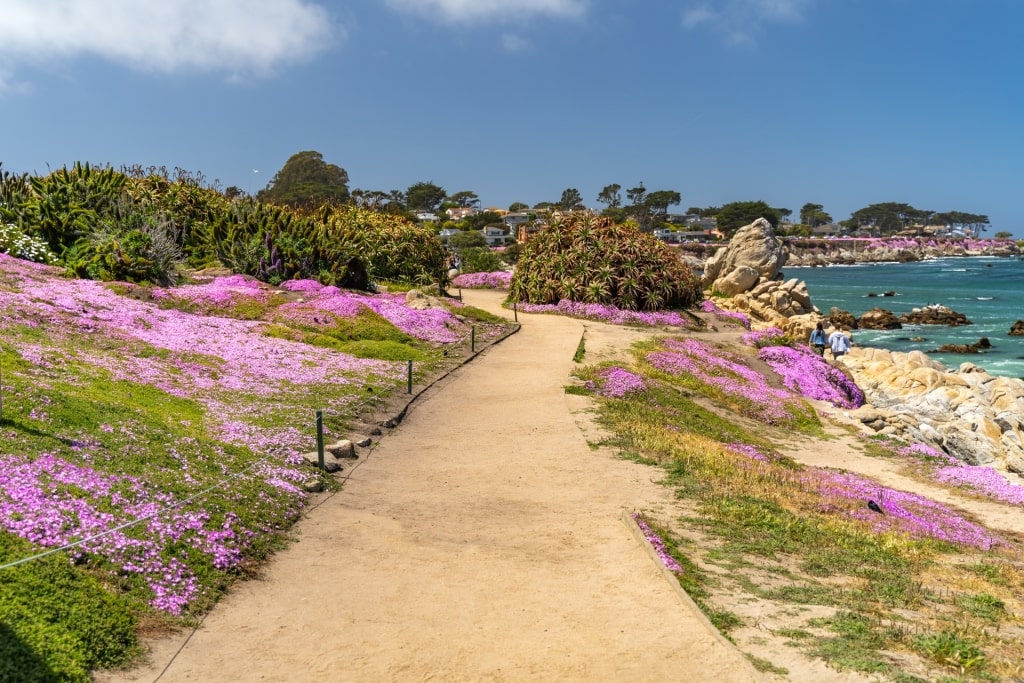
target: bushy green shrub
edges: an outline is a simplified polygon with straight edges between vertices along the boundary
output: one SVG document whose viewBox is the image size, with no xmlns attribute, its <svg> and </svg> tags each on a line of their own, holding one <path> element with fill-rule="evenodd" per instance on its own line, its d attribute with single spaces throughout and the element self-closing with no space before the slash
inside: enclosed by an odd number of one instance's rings
<svg viewBox="0 0 1024 683">
<path fill-rule="evenodd" d="M 461 269 L 462 273 L 492 272 L 501 270 L 503 265 L 500 258 L 496 254 L 486 247 L 471 247 L 461 250 L 460 256 L 462 260 Z"/>
<path fill-rule="evenodd" d="M 552 304 L 564 299 L 581 302 L 607 304 L 628 310 L 650 310 L 692 307 L 701 297 L 699 281 L 688 266 L 666 245 L 630 224 L 618 224 L 606 217 L 595 217 L 585 213 L 573 213 L 554 221 L 525 244 L 510 285 L 510 300 L 538 304 Z"/>
</svg>

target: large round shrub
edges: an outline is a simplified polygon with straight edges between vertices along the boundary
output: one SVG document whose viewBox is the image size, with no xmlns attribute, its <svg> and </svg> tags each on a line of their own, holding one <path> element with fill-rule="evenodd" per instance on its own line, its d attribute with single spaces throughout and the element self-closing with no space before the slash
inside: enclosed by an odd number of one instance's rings
<svg viewBox="0 0 1024 683">
<path fill-rule="evenodd" d="M 701 296 L 699 281 L 674 251 L 659 240 L 630 224 L 618 224 L 609 218 L 580 213 L 573 213 L 555 220 L 527 242 L 519 259 L 510 286 L 510 300 L 536 304 L 553 304 L 563 299 L 591 303 L 611 304 L 625 310 L 654 310 L 666 308 L 685 308 L 695 305 Z"/>
</svg>

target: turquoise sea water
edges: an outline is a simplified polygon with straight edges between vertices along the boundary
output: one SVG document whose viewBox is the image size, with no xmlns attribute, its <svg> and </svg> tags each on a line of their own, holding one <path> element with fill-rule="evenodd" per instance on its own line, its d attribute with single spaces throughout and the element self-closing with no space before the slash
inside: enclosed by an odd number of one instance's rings
<svg viewBox="0 0 1024 683">
<path fill-rule="evenodd" d="M 1024 378 L 1024 338 L 1006 334 L 1015 321 L 1024 318 L 1024 261 L 1015 258 L 959 257 L 911 263 L 897 263 L 844 266 L 784 268 L 785 279 L 797 278 L 806 282 L 813 303 L 825 315 L 833 305 L 858 316 L 874 307 L 890 310 L 898 315 L 929 304 L 942 304 L 965 315 L 974 324 L 957 327 L 919 326 L 904 325 L 903 329 L 890 331 L 854 330 L 853 335 L 856 344 L 900 351 L 920 350 L 954 370 L 963 362 L 974 363 L 994 375 Z M 939 354 L 930 352 L 945 343 L 972 344 L 987 336 L 994 348 L 978 354 Z M 924 337 L 924 342 L 911 342 L 910 337 Z M 882 297 L 886 291 L 895 291 L 895 297 Z M 878 297 L 868 297 L 873 291 Z"/>
</svg>

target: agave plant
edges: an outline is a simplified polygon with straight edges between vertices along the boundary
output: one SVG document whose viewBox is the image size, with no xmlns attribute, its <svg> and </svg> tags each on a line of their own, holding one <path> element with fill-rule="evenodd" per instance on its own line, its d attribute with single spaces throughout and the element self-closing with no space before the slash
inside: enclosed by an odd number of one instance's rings
<svg viewBox="0 0 1024 683">
<path fill-rule="evenodd" d="M 690 307 L 698 301 L 701 293 L 698 279 L 670 248 L 652 236 L 629 224 L 617 224 L 609 218 L 575 212 L 555 220 L 526 244 L 510 284 L 510 300 L 528 303 L 551 304 L 563 299 L 608 304 L 630 310 Z"/>
</svg>

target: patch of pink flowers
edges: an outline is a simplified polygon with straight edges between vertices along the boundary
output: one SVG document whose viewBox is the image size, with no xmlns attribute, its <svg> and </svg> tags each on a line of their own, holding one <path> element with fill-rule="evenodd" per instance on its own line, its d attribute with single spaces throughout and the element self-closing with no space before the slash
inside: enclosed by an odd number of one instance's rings
<svg viewBox="0 0 1024 683">
<path fill-rule="evenodd" d="M 494 271 L 492 272 L 481 272 L 460 274 L 451 281 L 454 287 L 470 289 L 478 288 L 481 289 L 509 289 L 512 273 L 503 271 Z"/>
<path fill-rule="evenodd" d="M 792 421 L 792 415 L 786 406 L 792 397 L 788 392 L 770 387 L 763 376 L 743 363 L 740 358 L 722 349 L 695 339 L 678 340 L 669 339 L 662 342 L 667 350 L 650 352 L 646 359 L 657 369 L 676 376 L 690 376 L 709 386 L 716 388 L 739 403 L 744 414 L 769 424 L 784 424 Z"/>
<path fill-rule="evenodd" d="M 673 572 L 684 572 L 683 568 L 676 559 L 672 557 L 664 541 L 642 518 L 638 513 L 633 513 L 632 517 L 645 538 L 652 546 L 655 552 L 666 568 Z"/>
<path fill-rule="evenodd" d="M 303 316 L 311 320 L 320 311 L 344 317 L 353 317 L 363 308 L 371 310 L 387 320 L 401 331 L 418 339 L 440 344 L 457 342 L 469 332 L 467 326 L 445 308 L 434 308 L 415 309 L 406 305 L 405 295 L 400 293 L 387 293 L 368 295 L 344 290 L 331 286 L 323 286 L 312 280 L 282 282 L 282 289 L 305 292 L 308 296 L 304 301 L 284 304 L 278 309 L 282 316 Z"/>
<path fill-rule="evenodd" d="M 931 473 L 932 478 L 940 482 L 972 491 L 1003 502 L 1024 507 L 1024 486 L 1010 482 L 1001 474 L 991 467 L 979 465 L 971 465 L 958 460 L 954 457 L 928 445 L 917 443 L 897 449 L 897 454 L 903 456 L 920 460 L 935 467 Z"/>
<path fill-rule="evenodd" d="M 175 501 L 166 494 L 155 493 L 141 480 L 124 476 L 101 474 L 89 468 L 75 465 L 48 452 L 31 459 L 8 455 L 0 456 L 0 527 L 42 547 L 56 547 L 96 536 L 72 551 L 77 558 L 87 554 L 110 562 L 122 575 L 140 575 L 153 593 L 150 603 L 154 608 L 178 615 L 199 592 L 198 580 L 185 562 L 163 552 L 165 548 L 184 545 L 208 556 L 212 566 L 227 571 L 239 564 L 253 534 L 241 528 L 236 517 L 229 514 L 220 525 L 210 528 L 210 516 L 207 512 L 172 509 L 156 514 L 166 508 L 173 508 Z M 144 519 L 139 526 L 143 534 L 132 534 L 130 529 L 116 529 L 134 519 Z"/>
<path fill-rule="evenodd" d="M 809 480 L 815 484 L 823 498 L 822 511 L 840 511 L 871 524 L 876 531 L 903 533 L 913 538 L 928 538 L 988 550 L 1003 543 L 998 537 L 990 533 L 983 527 L 967 520 L 945 505 L 917 494 L 880 487 L 877 482 L 852 473 L 822 470 L 809 474 Z M 841 499 L 854 504 L 838 506 L 825 501 Z M 871 510 L 866 504 L 872 500 L 882 509 L 881 513 Z"/>
<path fill-rule="evenodd" d="M 740 312 L 729 311 L 719 308 L 711 299 L 707 299 L 702 302 L 700 307 L 703 312 L 708 313 L 714 313 L 720 319 L 726 319 L 740 323 L 745 329 L 749 330 L 751 326 L 749 317 Z"/>
<path fill-rule="evenodd" d="M 734 453 L 745 456 L 753 460 L 764 462 L 769 462 L 774 459 L 757 447 L 749 444 L 734 442 L 736 443 L 722 444 L 725 448 Z"/>
<path fill-rule="evenodd" d="M 539 304 L 517 303 L 518 311 L 529 313 L 556 313 L 578 318 L 596 320 L 614 324 L 652 326 L 669 326 L 689 328 L 691 324 L 688 318 L 676 311 L 636 311 L 621 309 L 612 305 L 576 302 L 563 299 L 556 304 Z"/>
<path fill-rule="evenodd" d="M 746 332 L 741 337 L 741 344 L 758 348 L 771 345 L 777 345 L 783 342 L 785 338 L 785 333 L 777 327 L 772 326 L 764 329 Z"/>
<path fill-rule="evenodd" d="M 863 405 L 865 398 L 864 393 L 853 380 L 805 346 L 795 348 L 786 346 L 766 346 L 760 349 L 758 356 L 772 367 L 781 377 L 785 386 L 805 397 L 829 402 L 834 406 L 842 408 L 856 408 Z"/>
<path fill-rule="evenodd" d="M 593 389 L 601 396 L 616 398 L 621 398 L 627 395 L 642 391 L 648 387 L 644 378 L 632 372 L 616 366 L 602 370 L 597 374 L 601 381 L 596 386 L 594 381 L 587 382 L 588 388 Z"/>
</svg>

